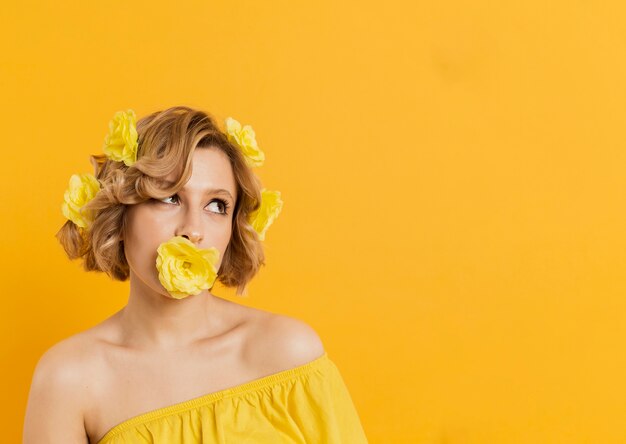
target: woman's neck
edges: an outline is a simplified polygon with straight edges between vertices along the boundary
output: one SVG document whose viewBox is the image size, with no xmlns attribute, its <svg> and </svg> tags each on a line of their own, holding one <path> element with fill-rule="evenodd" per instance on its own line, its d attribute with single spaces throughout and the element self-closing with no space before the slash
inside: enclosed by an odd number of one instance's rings
<svg viewBox="0 0 626 444">
<path fill-rule="evenodd" d="M 140 349 L 163 350 L 172 350 L 188 347 L 219 332 L 223 319 L 220 315 L 221 299 L 207 291 L 181 299 L 175 299 L 155 292 L 141 281 L 131 274 L 130 291 L 128 303 L 119 313 L 123 336 L 122 341 L 129 347 Z"/>
</svg>

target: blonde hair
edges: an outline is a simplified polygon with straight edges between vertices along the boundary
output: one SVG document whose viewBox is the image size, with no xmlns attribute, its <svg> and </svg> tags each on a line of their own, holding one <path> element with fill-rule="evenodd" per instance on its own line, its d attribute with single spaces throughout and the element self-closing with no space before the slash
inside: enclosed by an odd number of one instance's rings
<svg viewBox="0 0 626 444">
<path fill-rule="evenodd" d="M 231 239 L 223 256 L 217 279 L 227 287 L 237 287 L 237 295 L 245 294 L 247 285 L 265 262 L 263 247 L 257 233 L 248 221 L 248 215 L 260 207 L 262 184 L 247 164 L 240 149 L 228 140 L 227 135 L 219 129 L 213 117 L 202 111 L 185 106 L 177 106 L 145 116 L 137 121 L 138 145 L 137 160 L 130 168 L 122 162 L 110 160 L 103 154 L 91 155 L 90 160 L 95 170 L 95 175 L 101 185 L 101 191 L 83 207 L 93 213 L 93 222 L 88 229 L 82 229 L 68 219 L 56 235 L 70 259 L 83 258 L 84 270 L 104 272 L 114 280 L 125 281 L 129 278 L 130 270 L 124 251 L 124 244 L 121 238 L 126 222 L 126 211 L 128 206 L 144 202 L 152 198 L 163 199 L 178 192 L 190 178 L 194 149 L 199 148 L 216 148 L 225 153 L 230 161 L 237 188 L 236 192 L 237 198 L 233 211 Z M 179 178 L 174 182 L 165 182 L 164 177 L 173 172 Z"/>
</svg>

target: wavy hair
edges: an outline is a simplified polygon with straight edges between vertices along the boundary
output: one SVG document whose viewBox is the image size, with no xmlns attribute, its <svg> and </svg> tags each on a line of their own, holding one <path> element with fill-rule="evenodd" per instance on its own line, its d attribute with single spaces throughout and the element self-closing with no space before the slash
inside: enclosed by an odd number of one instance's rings
<svg viewBox="0 0 626 444">
<path fill-rule="evenodd" d="M 91 155 L 90 159 L 102 188 L 84 207 L 87 212 L 93 212 L 93 223 L 85 230 L 68 219 L 56 234 L 69 259 L 83 258 L 84 270 L 104 272 L 114 280 L 125 281 L 129 278 L 130 271 L 121 237 L 126 224 L 126 211 L 128 206 L 144 202 L 152 198 L 162 199 L 177 193 L 190 178 L 194 149 L 199 148 L 217 148 L 226 154 L 230 161 L 237 187 L 237 199 L 233 211 L 231 239 L 223 256 L 217 279 L 227 287 L 237 287 L 236 295 L 246 294 L 247 285 L 265 262 L 263 246 L 257 233 L 248 221 L 249 214 L 260 207 L 262 184 L 247 164 L 239 147 L 230 142 L 226 134 L 218 128 L 214 118 L 205 112 L 185 106 L 176 106 L 147 115 L 137 121 L 138 145 L 136 162 L 129 167 L 123 163 L 109 159 L 103 154 Z M 163 179 L 172 172 L 179 178 L 172 183 Z"/>
</svg>

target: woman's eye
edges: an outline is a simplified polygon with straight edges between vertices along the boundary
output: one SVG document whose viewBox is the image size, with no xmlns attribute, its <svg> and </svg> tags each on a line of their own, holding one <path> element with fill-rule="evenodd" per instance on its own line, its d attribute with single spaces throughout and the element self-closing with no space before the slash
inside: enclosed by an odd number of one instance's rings
<svg viewBox="0 0 626 444">
<path fill-rule="evenodd" d="M 165 201 L 168 199 L 176 198 L 177 200 L 177 195 L 173 195 L 168 197 L 167 197 L 158 201 L 166 203 L 169 203 Z"/>
<path fill-rule="evenodd" d="M 223 201 L 220 199 L 215 199 L 217 200 L 213 200 L 209 205 L 215 203 L 220 205 L 217 207 L 222 209 L 220 211 L 219 208 L 217 212 L 221 214 L 227 214 L 226 212 L 227 208 L 227 204 Z"/>
</svg>

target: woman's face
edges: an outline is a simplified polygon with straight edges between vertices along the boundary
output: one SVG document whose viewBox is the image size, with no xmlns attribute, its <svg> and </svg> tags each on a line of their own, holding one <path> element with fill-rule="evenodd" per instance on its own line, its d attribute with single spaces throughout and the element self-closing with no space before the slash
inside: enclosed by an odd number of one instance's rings
<svg viewBox="0 0 626 444">
<path fill-rule="evenodd" d="M 157 250 L 160 244 L 178 235 L 186 237 L 199 248 L 216 247 L 220 254 L 216 270 L 220 268 L 224 253 L 230 240 L 232 228 L 232 214 L 236 201 L 236 183 L 228 157 L 219 148 L 196 148 L 193 154 L 192 176 L 179 193 L 161 200 L 152 199 L 140 204 L 130 205 L 127 209 L 125 231 L 123 235 L 125 253 L 130 269 L 131 279 L 138 279 L 155 291 L 171 298 L 171 296 L 160 283 L 156 266 Z M 166 180 L 174 181 L 175 176 L 168 176 Z"/>
</svg>

